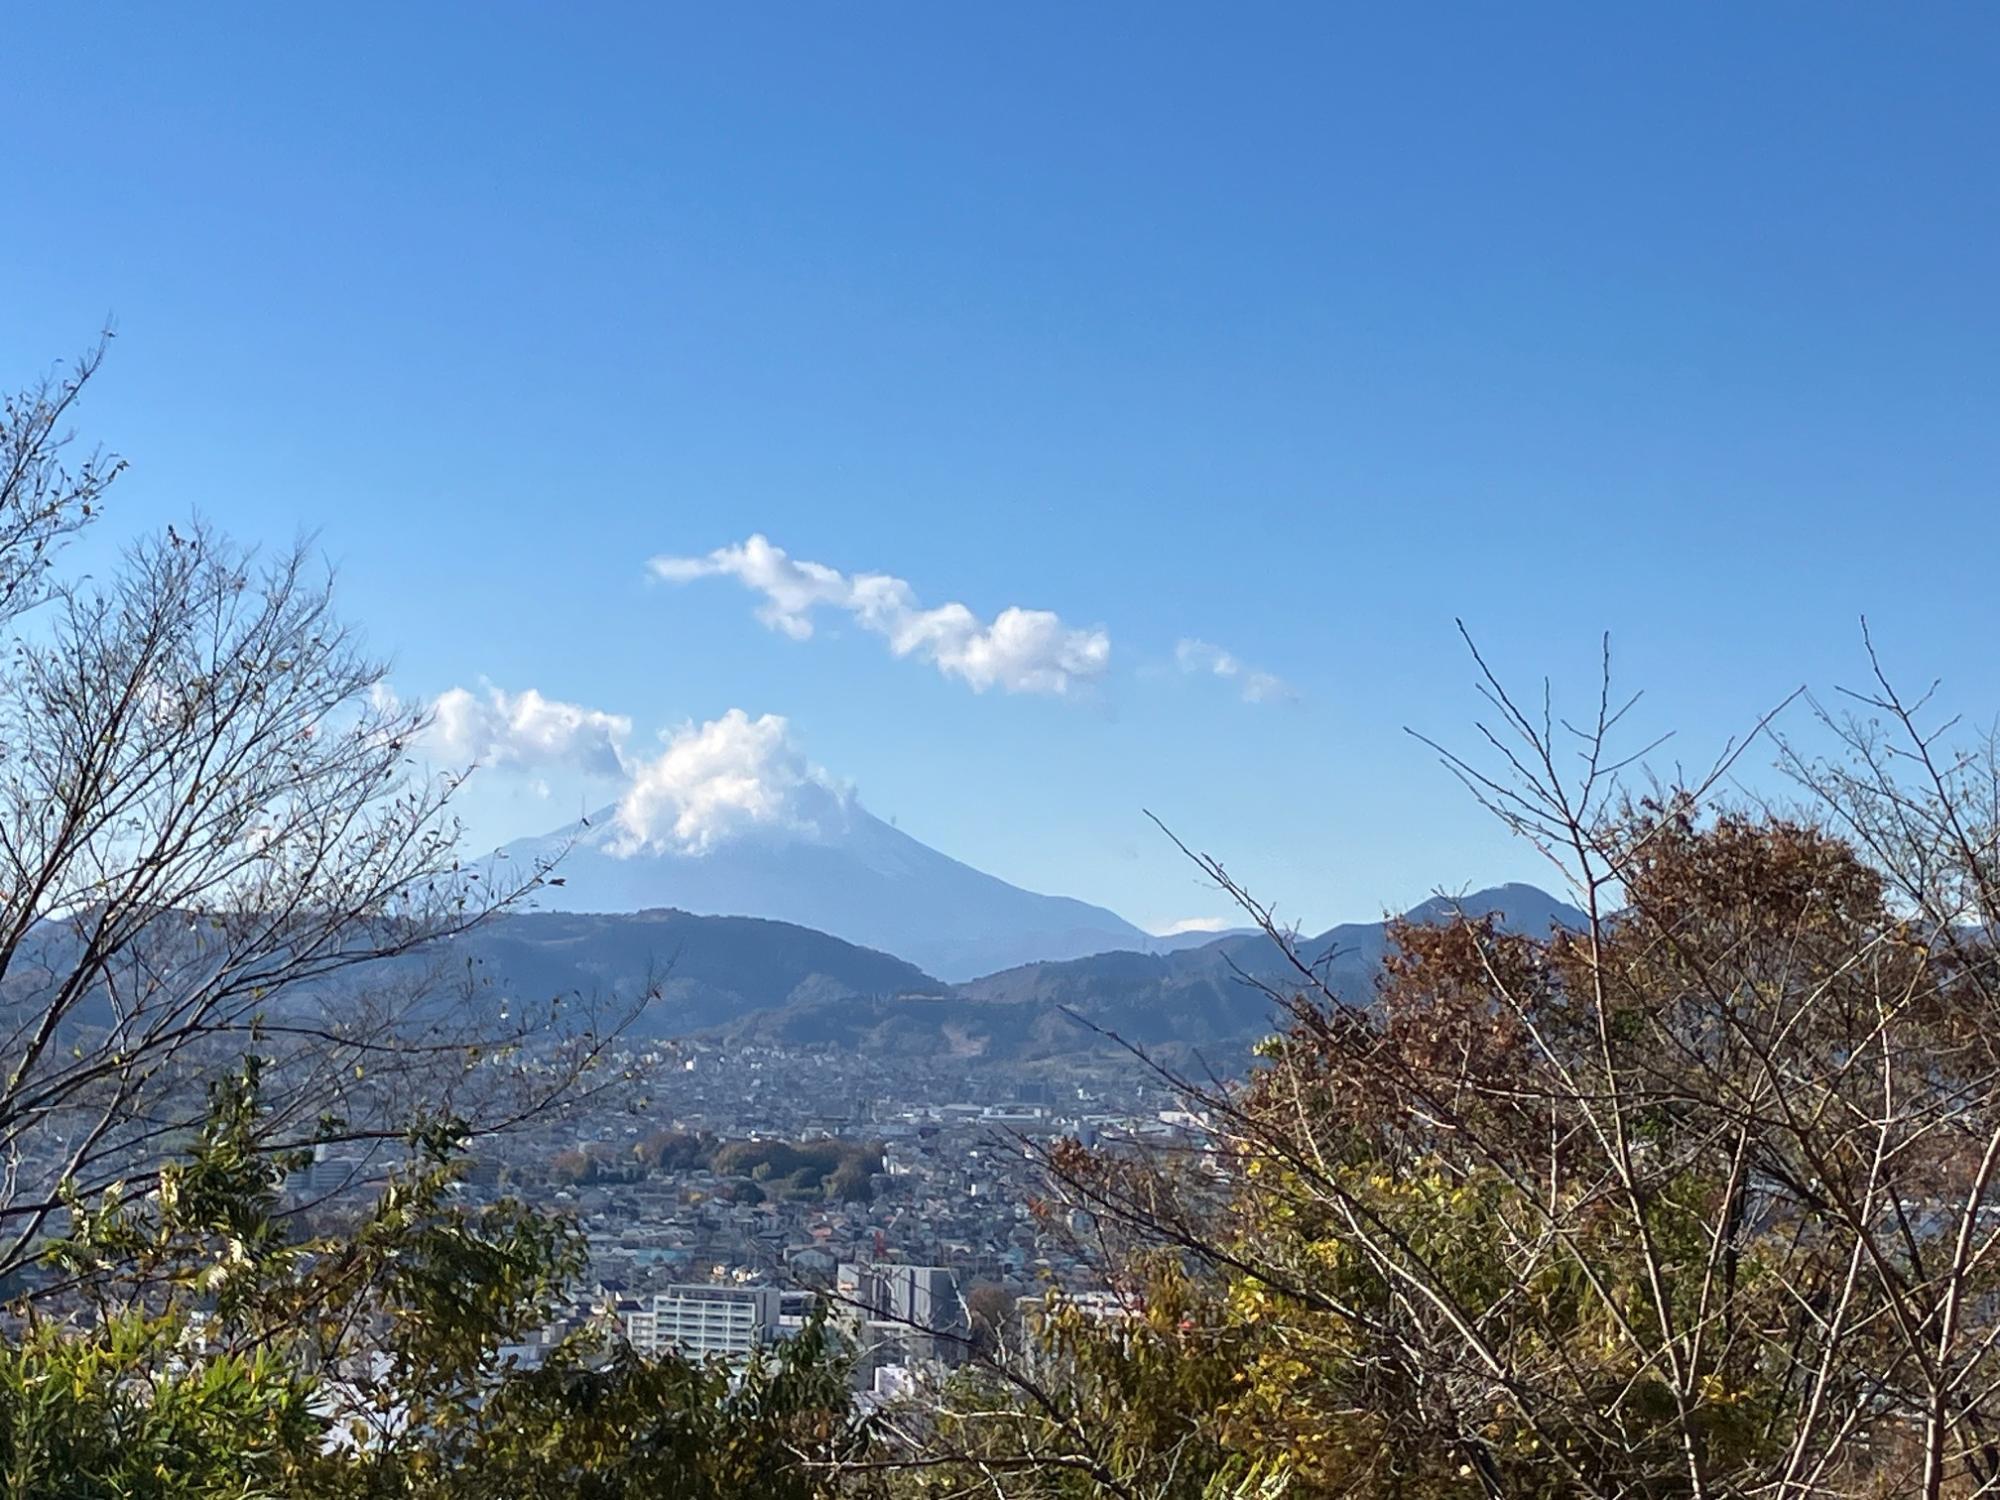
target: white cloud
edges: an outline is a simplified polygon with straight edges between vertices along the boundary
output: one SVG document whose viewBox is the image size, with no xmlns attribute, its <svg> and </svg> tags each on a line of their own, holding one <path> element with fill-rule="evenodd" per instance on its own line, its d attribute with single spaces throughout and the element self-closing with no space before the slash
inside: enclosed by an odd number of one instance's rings
<svg viewBox="0 0 2000 1500">
<path fill-rule="evenodd" d="M 986 623 L 961 602 L 924 609 L 907 581 L 881 573 L 846 574 L 822 564 L 794 559 L 759 534 L 740 544 L 721 548 L 703 557 L 656 557 L 648 564 L 656 578 L 682 584 L 706 577 L 731 577 L 764 598 L 755 615 L 767 626 L 797 641 L 812 637 L 815 613 L 824 607 L 845 612 L 866 629 L 884 638 L 897 657 L 916 656 L 979 691 L 996 686 L 1005 691 L 1062 695 L 1102 677 L 1109 665 L 1110 641 L 1105 630 L 1072 628 L 1053 612 L 1008 607 Z"/>
<path fill-rule="evenodd" d="M 620 858 L 656 850 L 698 854 L 755 830 L 826 837 L 844 827 L 854 803 L 850 789 L 807 760 L 784 717 L 769 714 L 753 719 L 741 709 L 730 709 L 717 719 L 662 734 L 659 754 L 650 757 L 630 751 L 630 718 L 547 698 L 531 688 L 516 694 L 484 683 L 480 693 L 454 687 L 431 703 L 427 745 L 445 760 L 523 772 L 522 789 L 540 801 L 555 794 L 545 773 L 578 772 L 617 780 L 621 787 L 604 847 Z M 379 704 L 401 706 L 386 691 Z"/>
<path fill-rule="evenodd" d="M 1229 929 L 1232 925 L 1228 918 L 1217 917 L 1190 917 L 1175 921 L 1156 931 L 1155 936 L 1170 937 L 1193 933 L 1218 933 Z"/>
<path fill-rule="evenodd" d="M 453 762 L 522 770 L 572 769 L 595 775 L 621 776 L 625 768 L 623 746 L 633 727 L 629 718 L 546 698 L 532 688 L 515 695 L 486 683 L 482 696 L 459 686 L 444 692 L 432 705 L 428 740 L 440 755 Z"/>
<path fill-rule="evenodd" d="M 619 856 L 668 851 L 699 854 L 746 833 L 763 830 L 826 836 L 842 825 L 852 796 L 822 769 L 808 762 L 784 717 L 769 714 L 753 719 L 740 709 L 731 709 L 718 719 L 674 731 L 657 757 L 632 764 L 630 781 L 615 813 L 616 834 L 607 847 Z"/>
<path fill-rule="evenodd" d="M 1242 700 L 1252 703 L 1292 701 L 1299 696 L 1292 687 L 1275 674 L 1252 668 L 1232 653 L 1221 647 L 1195 638 L 1183 638 L 1176 646 L 1176 659 L 1183 673 L 1211 675 L 1238 683 Z"/>
</svg>

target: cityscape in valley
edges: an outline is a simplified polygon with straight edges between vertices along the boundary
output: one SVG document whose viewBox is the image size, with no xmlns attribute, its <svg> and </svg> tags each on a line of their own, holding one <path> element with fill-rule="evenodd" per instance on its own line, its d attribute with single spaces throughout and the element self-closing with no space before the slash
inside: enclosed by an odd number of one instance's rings
<svg viewBox="0 0 2000 1500">
<path fill-rule="evenodd" d="M 587 1237 L 589 1263 L 574 1303 L 519 1351 L 525 1361 L 592 1321 L 614 1323 L 636 1349 L 736 1359 L 798 1332 L 819 1303 L 847 1324 L 859 1351 L 849 1375 L 871 1398 L 893 1394 L 963 1363 L 974 1326 L 1007 1327 L 1051 1288 L 1118 1307 L 1086 1213 L 1046 1205 L 1042 1153 L 1059 1138 L 1102 1149 L 1199 1148 L 1208 1138 L 1176 1081 L 1187 1067 L 1239 1074 L 1279 1021 L 1289 973 L 1301 958 L 1328 984 L 1365 1003 L 1388 945 L 1386 922 L 1353 923 L 1314 935 L 1249 930 L 1076 955 L 1092 932 L 1139 932 L 1102 911 L 1097 929 L 1032 925 L 1078 904 L 1016 891 L 902 838 L 920 868 L 947 868 L 972 889 L 955 918 L 994 952 L 1064 954 L 948 984 L 893 956 L 777 919 L 779 912 L 824 910 L 831 900 L 790 866 L 827 859 L 826 843 L 784 836 L 735 853 L 769 873 L 736 889 L 777 892 L 768 911 L 717 917 L 672 910 L 500 914 L 466 937 L 492 1005 L 533 1003 L 527 987 L 612 996 L 624 1029 L 601 1065 L 614 1083 L 476 1149 L 462 1187 L 475 1202 L 512 1195 L 575 1218 Z M 1583 917 L 1530 885 L 1434 899 L 1404 917 L 1420 924 L 1460 914 L 1536 933 Z M 368 1156 L 325 1149 L 286 1183 L 293 1201 L 329 1213 L 371 1181 Z M 622 887 L 642 900 L 649 873 L 676 899 L 699 901 L 704 858 L 636 860 Z M 564 886 L 540 889 L 568 909 L 593 899 L 565 840 L 549 839 Z M 904 869 L 891 866 L 886 909 L 856 917 L 874 935 L 902 920 Z M 1009 907 L 983 913 L 975 902 L 992 888 Z M 952 952 L 918 934 L 916 952 Z"/>
</svg>

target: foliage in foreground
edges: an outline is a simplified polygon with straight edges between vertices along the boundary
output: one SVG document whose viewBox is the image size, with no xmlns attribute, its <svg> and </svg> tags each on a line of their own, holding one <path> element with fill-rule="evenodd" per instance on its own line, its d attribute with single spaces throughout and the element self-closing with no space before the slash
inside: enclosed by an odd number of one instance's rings
<svg viewBox="0 0 2000 1500">
<path fill-rule="evenodd" d="M 1513 714 L 1512 778 L 1467 777 L 1521 831 L 1570 864 L 1583 911 L 1575 929 L 1513 933 L 1487 915 L 1400 928 L 1378 993 L 1362 1001 L 1330 992 L 1302 954 L 1287 1024 L 1242 1088 L 1181 1080 L 1206 1131 L 1179 1153 L 1049 1150 L 1062 1218 L 1081 1225 L 1126 1293 L 1121 1308 L 1055 1303 L 1035 1345 L 976 1369 L 931 1410 L 902 1418 L 934 1493 L 1048 1496 L 1674 1497 L 1975 1496 L 2000 1489 L 2000 777 L 1991 756 L 1951 754 L 1883 680 L 1866 721 L 1828 721 L 1845 753 L 1837 763 L 1790 759 L 1807 796 L 1795 811 L 1718 806 L 1695 788 L 1633 800 L 1607 792 L 1602 739 L 1585 736 L 1581 781 L 1563 782 L 1539 720 Z"/>
<path fill-rule="evenodd" d="M 70 1230 L 46 1258 L 60 1285 L 21 1310 L 17 1335 L 0 1354 L 0 1494 L 9 1497 L 439 1497 L 810 1497 L 829 1487 L 827 1475 L 867 1437 L 850 1413 L 842 1360 L 832 1337 L 814 1329 L 734 1372 L 718 1363 L 642 1359 L 609 1338 L 572 1337 L 536 1369 L 518 1368 L 505 1346 L 540 1325 L 581 1263 L 579 1239 L 569 1225 L 508 1202 L 473 1210 L 454 1204 L 450 1131 L 414 1140 L 411 1160 L 351 1233 L 300 1240 L 288 1236 L 277 1196 L 284 1163 L 257 1153 L 255 1070 L 217 1091 L 209 1121 L 187 1159 L 166 1169 L 154 1194 L 131 1202 L 114 1193 L 72 1206 Z"/>
<path fill-rule="evenodd" d="M 1051 1213 L 1097 1245 L 1121 1299 L 1046 1298 L 1024 1343 L 983 1349 L 968 1372 L 881 1417 L 858 1421 L 825 1340 L 799 1339 L 742 1373 L 646 1360 L 583 1340 L 532 1373 L 507 1367 L 503 1344 L 540 1321 L 578 1260 L 572 1231 L 515 1204 L 465 1209 L 451 1197 L 451 1129 L 413 1138 L 410 1164 L 351 1233 L 295 1243 L 275 1215 L 279 1161 L 259 1152 L 255 1072 L 217 1093 L 198 1146 L 145 1199 L 76 1201 L 49 1263 L 69 1285 L 36 1301 L 0 1372 L 0 1474 L 12 1495 L 811 1496 L 885 1489 L 906 1495 L 1218 1500 L 1225 1496 L 1487 1497 L 1974 1496 L 2000 1483 L 2000 916 L 1999 809 L 1948 766 L 1927 798 L 1864 779 L 1874 741 L 1861 736 L 1861 771 L 1816 771 L 1847 820 L 1714 809 L 1677 794 L 1571 820 L 1588 906 L 1580 929 L 1519 934 L 1486 917 L 1399 928 L 1380 990 L 1363 1005 L 1319 989 L 1304 963 L 1286 1026 L 1241 1086 L 1185 1085 L 1205 1135 L 1177 1153 L 1050 1148 Z"/>
</svg>

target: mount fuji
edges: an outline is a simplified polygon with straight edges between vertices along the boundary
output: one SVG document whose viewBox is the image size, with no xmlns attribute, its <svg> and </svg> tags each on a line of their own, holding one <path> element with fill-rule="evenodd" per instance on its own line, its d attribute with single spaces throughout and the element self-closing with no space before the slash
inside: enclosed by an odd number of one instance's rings
<svg viewBox="0 0 2000 1500">
<path fill-rule="evenodd" d="M 902 958 L 948 982 L 1029 963 L 1076 958 L 1113 950 L 1165 953 L 1214 940 L 1213 932 L 1156 938 L 1102 906 L 1025 890 L 950 858 L 872 815 L 853 801 L 828 799 L 809 823 L 755 827 L 708 847 L 634 843 L 608 807 L 576 828 L 511 843 L 501 852 L 514 861 L 560 858 L 561 885 L 543 888 L 536 901 L 541 910 L 610 913 L 672 908 L 703 914 L 768 918 L 807 927 Z"/>
</svg>

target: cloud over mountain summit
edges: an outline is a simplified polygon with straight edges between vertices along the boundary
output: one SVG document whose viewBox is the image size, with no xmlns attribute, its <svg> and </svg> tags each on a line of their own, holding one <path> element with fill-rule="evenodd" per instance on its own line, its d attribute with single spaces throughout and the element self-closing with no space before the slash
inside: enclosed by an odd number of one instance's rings
<svg viewBox="0 0 2000 1500">
<path fill-rule="evenodd" d="M 615 813 L 618 835 L 606 847 L 614 856 L 627 857 L 644 852 L 704 853 L 718 844 L 752 831 L 767 830 L 814 837 L 828 837 L 842 826 L 852 799 L 851 792 L 807 760 L 784 717 L 768 713 L 754 719 L 734 707 L 718 719 L 673 731 L 659 756 L 635 763 Z"/>
<path fill-rule="evenodd" d="M 645 853 L 701 854 L 753 831 L 824 839 L 840 832 L 855 802 L 850 788 L 807 758 L 786 717 L 767 713 L 754 718 L 738 707 L 702 724 L 690 722 L 662 735 L 657 755 L 636 754 L 628 744 L 632 726 L 627 717 L 545 697 L 533 688 L 514 693 L 487 683 L 479 693 L 456 686 L 433 700 L 427 737 L 430 749 L 448 762 L 522 773 L 570 771 L 617 784 L 612 835 L 603 844 L 607 853 L 621 859 Z"/>
</svg>

